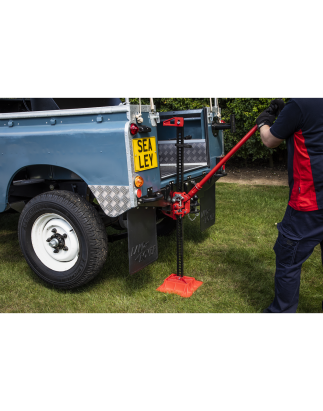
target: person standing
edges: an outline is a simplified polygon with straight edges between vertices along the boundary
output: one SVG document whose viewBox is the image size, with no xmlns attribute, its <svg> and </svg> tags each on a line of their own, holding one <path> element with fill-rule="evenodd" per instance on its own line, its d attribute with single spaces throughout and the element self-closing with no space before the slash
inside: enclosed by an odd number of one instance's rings
<svg viewBox="0 0 323 411">
<path fill-rule="evenodd" d="M 311 255 L 316 245 L 321 244 L 322 258 L 323 262 L 323 106 L 323 98 L 296 98 L 291 100 L 285 105 L 282 99 L 276 99 L 272 101 L 270 107 L 260 114 L 257 120 L 258 127 L 263 144 L 269 148 L 276 148 L 285 140 L 287 144 L 288 156 L 288 175 L 290 191 L 288 205 L 282 222 L 277 225 L 279 233 L 274 248 L 276 254 L 275 297 L 273 302 L 263 312 L 268 313 L 295 313 L 298 307 L 301 270 L 302 265 Z"/>
</svg>

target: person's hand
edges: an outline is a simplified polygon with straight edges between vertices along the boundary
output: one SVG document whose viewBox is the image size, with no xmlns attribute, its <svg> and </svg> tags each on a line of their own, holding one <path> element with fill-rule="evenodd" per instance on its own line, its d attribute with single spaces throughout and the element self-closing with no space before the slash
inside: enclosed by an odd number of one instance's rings
<svg viewBox="0 0 323 411">
<path fill-rule="evenodd" d="M 275 99 L 271 101 L 270 106 L 271 107 L 269 107 L 276 116 L 278 116 L 283 109 L 285 105 L 283 99 L 279 98 L 280 99 Z"/>
<path fill-rule="evenodd" d="M 263 125 L 267 125 L 271 127 L 276 118 L 280 113 L 284 107 L 285 105 L 284 101 L 281 99 L 275 99 L 271 101 L 270 106 L 259 115 L 256 121 L 259 130 Z"/>
<path fill-rule="evenodd" d="M 276 118 L 276 115 L 271 112 L 273 111 L 269 109 L 271 108 L 269 107 L 260 114 L 257 119 L 256 122 L 259 130 L 262 126 L 267 125 L 271 127 Z"/>
</svg>

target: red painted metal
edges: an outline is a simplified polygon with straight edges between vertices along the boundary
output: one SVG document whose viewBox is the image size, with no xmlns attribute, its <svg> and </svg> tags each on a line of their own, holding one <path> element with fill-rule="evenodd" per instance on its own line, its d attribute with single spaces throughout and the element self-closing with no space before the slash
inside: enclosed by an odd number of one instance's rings
<svg viewBox="0 0 323 411">
<path fill-rule="evenodd" d="M 187 298 L 191 296 L 203 283 L 202 281 L 199 281 L 192 277 L 185 276 L 181 277 L 176 274 L 172 274 L 166 278 L 161 286 L 157 288 L 157 292 L 158 291 L 165 293 L 171 293 L 179 295 L 182 297 Z"/>
<path fill-rule="evenodd" d="M 175 220 L 176 220 L 178 215 L 182 216 L 182 218 L 190 213 L 190 200 L 186 200 L 186 201 L 182 200 L 180 203 L 178 200 L 174 203 L 172 203 L 171 210 L 169 211 L 162 210 L 162 211 L 166 216 L 170 217 Z M 184 199 L 187 194 L 184 192 L 170 192 L 170 197 L 173 199 L 175 195 L 180 195 Z"/>
<path fill-rule="evenodd" d="M 189 193 L 185 195 L 184 200 L 184 201 L 188 201 L 189 200 L 200 190 L 201 190 L 204 184 L 221 168 L 223 164 L 225 164 L 240 147 L 245 144 L 248 139 L 254 135 L 257 130 L 257 125 L 255 125 L 240 141 L 227 155 L 223 157 L 223 158 L 205 177 L 191 189 Z"/>
<path fill-rule="evenodd" d="M 183 217 L 188 214 L 190 213 L 190 202 L 189 200 L 187 201 L 182 201 L 182 205 L 180 207 L 180 205 L 177 201 L 174 205 L 174 212 L 175 216 L 180 215 Z M 182 193 L 178 193 L 180 194 L 185 198 L 186 193 L 184 192 Z M 178 194 L 177 192 L 176 194 Z"/>
<path fill-rule="evenodd" d="M 173 117 L 173 118 L 166 120 L 163 122 L 163 126 L 169 126 L 180 127 L 184 127 L 184 118 L 180 117 Z M 174 119 L 174 123 L 171 124 L 171 120 L 172 122 Z"/>
</svg>

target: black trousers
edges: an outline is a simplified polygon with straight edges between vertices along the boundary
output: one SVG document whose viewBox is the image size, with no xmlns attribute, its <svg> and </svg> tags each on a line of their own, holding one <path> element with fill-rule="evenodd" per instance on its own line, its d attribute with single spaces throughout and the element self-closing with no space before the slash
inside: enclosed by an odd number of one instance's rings
<svg viewBox="0 0 323 411">
<path fill-rule="evenodd" d="M 299 294 L 301 270 L 302 264 L 310 257 L 316 245 L 321 244 L 321 251 L 322 253 L 323 231 L 323 210 L 304 212 L 295 210 L 288 205 L 283 221 L 277 225 L 279 232 L 274 248 L 276 255 L 275 296 L 274 300 L 267 310 L 273 313 L 295 313 L 297 309 L 299 298 Z"/>
</svg>

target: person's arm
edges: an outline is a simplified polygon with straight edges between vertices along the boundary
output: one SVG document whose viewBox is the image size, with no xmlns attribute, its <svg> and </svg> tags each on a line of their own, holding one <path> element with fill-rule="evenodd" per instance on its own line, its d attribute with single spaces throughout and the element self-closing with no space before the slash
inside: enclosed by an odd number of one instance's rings
<svg viewBox="0 0 323 411">
<path fill-rule="evenodd" d="M 276 138 L 275 135 L 274 137 L 270 131 L 270 127 L 267 125 L 263 125 L 260 129 L 260 135 L 263 143 L 266 147 L 271 148 L 275 148 L 279 146 L 283 141 L 282 139 Z"/>
<path fill-rule="evenodd" d="M 281 111 L 278 116 L 277 120 L 275 121 L 276 116 L 271 110 L 267 109 L 259 115 L 256 121 L 260 132 L 261 139 L 264 145 L 269 148 L 276 148 L 285 140 L 291 137 L 295 132 L 301 128 L 303 119 L 302 113 L 297 103 L 294 99 L 291 99 Z"/>
</svg>

